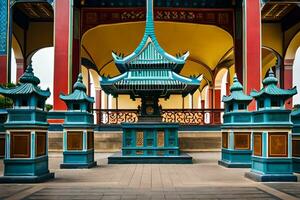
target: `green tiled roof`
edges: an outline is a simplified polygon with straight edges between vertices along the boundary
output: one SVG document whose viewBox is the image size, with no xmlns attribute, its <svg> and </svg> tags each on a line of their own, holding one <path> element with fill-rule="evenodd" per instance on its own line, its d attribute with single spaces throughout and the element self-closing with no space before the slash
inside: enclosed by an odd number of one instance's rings
<svg viewBox="0 0 300 200">
<path fill-rule="evenodd" d="M 154 26 L 153 11 L 153 0 L 146 0 L 147 4 L 147 11 L 145 32 L 142 41 L 133 53 L 125 57 L 119 56 L 115 53 L 112 53 L 113 58 L 116 65 L 121 74 L 112 78 L 103 76 L 100 80 L 101 88 L 107 93 L 116 96 L 119 94 L 129 94 L 133 98 L 150 95 L 167 98 L 172 94 L 181 94 L 185 96 L 193 93 L 199 88 L 202 77 L 186 77 L 179 75 L 179 74 L 182 69 L 189 54 L 188 52 L 183 55 L 179 55 L 175 57 L 165 52 L 160 46 L 156 38 Z"/>
<path fill-rule="evenodd" d="M 0 94 L 1 94 L 7 97 L 15 99 L 16 98 L 19 96 L 26 95 L 35 94 L 43 98 L 48 98 L 51 94 L 48 88 L 47 90 L 42 90 L 38 85 L 40 82 L 39 78 L 35 76 L 34 75 L 33 71 L 32 66 L 33 65 L 29 64 L 24 74 L 20 77 L 19 82 L 19 83 L 16 87 L 12 88 L 6 88 L 0 87 Z"/>
<path fill-rule="evenodd" d="M 202 75 L 196 79 L 192 79 L 179 75 L 169 70 L 167 71 L 160 72 L 138 71 L 132 71 L 126 72 L 116 77 L 109 79 L 105 77 L 102 77 L 101 85 L 103 90 L 107 93 L 115 95 L 120 94 L 129 94 L 133 97 L 139 97 L 140 94 L 146 92 L 150 94 L 153 93 L 157 93 L 161 97 L 166 97 L 172 94 L 181 94 L 185 96 L 196 91 L 199 87 L 199 83 L 202 79 Z M 157 73 L 161 73 L 161 76 L 157 76 L 151 77 L 151 73 L 153 75 Z M 145 73 L 149 75 L 147 79 L 144 77 Z M 140 74 L 140 76 L 137 75 Z"/>
<path fill-rule="evenodd" d="M 170 69 L 178 73 L 180 72 L 186 60 L 189 55 L 189 52 L 187 52 L 183 55 L 177 55 L 176 57 L 169 54 L 162 49 L 158 42 L 156 38 L 155 31 L 153 13 L 153 0 L 147 0 L 147 8 L 146 25 L 144 35 L 141 42 L 134 52 L 127 56 L 123 57 L 113 52 L 112 55 L 114 59 L 116 65 L 120 72 L 123 73 L 129 69 L 156 68 L 157 65 L 162 66 L 166 69 Z"/>
<path fill-rule="evenodd" d="M 74 92 L 68 95 L 61 94 L 60 97 L 63 101 L 86 101 L 92 103 L 94 103 L 94 98 L 87 95 L 86 92 L 86 87 L 83 83 L 82 79 L 82 75 L 81 72 L 78 76 L 77 82 L 74 84 L 73 88 Z"/>
<path fill-rule="evenodd" d="M 242 101 L 250 103 L 252 101 L 252 97 L 247 95 L 243 92 L 243 88 L 242 84 L 238 81 L 237 75 L 235 74 L 233 79 L 233 83 L 230 89 L 231 94 L 228 96 L 223 96 L 222 101 L 226 103 L 228 102 L 235 101 Z"/>
<path fill-rule="evenodd" d="M 257 99 L 261 97 L 268 96 L 272 96 L 286 100 L 296 94 L 297 94 L 297 90 L 296 87 L 286 90 L 287 89 L 282 89 L 277 86 L 278 80 L 274 75 L 274 73 L 271 68 L 270 70 L 267 77 L 263 80 L 263 83 L 264 87 L 259 91 L 257 91 L 255 90 L 250 93 L 251 96 Z"/>
</svg>

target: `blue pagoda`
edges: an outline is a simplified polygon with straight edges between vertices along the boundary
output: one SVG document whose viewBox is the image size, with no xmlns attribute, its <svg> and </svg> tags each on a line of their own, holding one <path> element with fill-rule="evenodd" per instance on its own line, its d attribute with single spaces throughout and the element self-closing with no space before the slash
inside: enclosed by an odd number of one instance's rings
<svg viewBox="0 0 300 200">
<path fill-rule="evenodd" d="M 236 74 L 233 79 L 233 84 L 230 88 L 231 95 L 227 96 L 223 96 L 222 100 L 225 105 L 225 112 L 223 116 L 224 120 L 222 127 L 222 156 L 219 164 L 226 167 L 237 168 L 244 168 L 251 167 L 251 156 L 252 152 L 251 147 L 251 131 L 249 131 L 249 126 L 251 126 L 251 113 L 247 109 L 249 105 L 253 98 L 247 95 L 243 91 L 243 86 L 238 80 Z"/>
<path fill-rule="evenodd" d="M 179 75 L 189 55 L 189 51 L 182 55 L 172 56 L 163 50 L 156 39 L 153 14 L 153 0 L 147 0 L 146 3 L 147 8 L 145 32 L 143 37 L 140 43 L 133 53 L 124 57 L 123 54 L 112 53 L 115 64 L 121 75 L 112 78 L 102 76 L 100 80 L 101 87 L 103 91 L 116 97 L 121 94 L 130 95 L 131 99 L 141 98 L 141 106 L 139 106 L 139 115 L 138 124 L 126 123 L 122 124 L 123 132 L 122 155 L 108 158 L 109 163 L 192 163 L 191 157 L 179 155 L 178 129 L 179 125 L 176 123 L 163 123 L 161 115 L 161 107 L 158 103 L 160 98 L 168 99 L 171 94 L 175 94 L 185 96 L 189 94 L 193 94 L 199 87 L 202 76 L 194 77 L 187 77 Z"/>
<path fill-rule="evenodd" d="M 255 98 L 257 105 L 257 110 L 252 113 L 252 127 L 253 135 L 252 133 L 253 141 L 252 148 L 253 150 L 251 171 L 246 173 L 245 176 L 256 181 L 266 182 L 271 181 L 297 181 L 297 177 L 293 174 L 292 155 L 292 132 L 291 111 L 286 109 L 285 108 L 285 101 L 297 93 L 296 87 L 288 90 L 282 89 L 277 86 L 278 80 L 271 69 L 268 74 L 268 75 L 263 81 L 263 88 L 259 91 L 252 91 L 250 95 Z"/>
<path fill-rule="evenodd" d="M 146 25 L 144 35 L 140 43 L 133 53 L 125 57 L 121 54 L 112 53 L 113 58 L 120 75 L 112 78 L 102 76 L 100 81 L 101 87 L 103 91 L 116 97 L 120 94 L 126 94 L 130 95 L 131 99 L 141 98 L 142 102 L 140 113 L 139 121 L 161 121 L 160 107 L 158 104 L 158 99 L 163 98 L 168 99 L 171 94 L 180 94 L 183 96 L 194 93 L 199 87 L 202 76 L 188 78 L 179 74 L 181 71 L 189 55 L 189 51 L 182 55 L 173 56 L 164 51 L 159 44 L 156 38 L 154 25 L 153 12 L 153 0 L 147 0 L 147 8 Z"/>
<path fill-rule="evenodd" d="M 0 178 L 0 182 L 40 182 L 54 177 L 54 173 L 50 173 L 48 167 L 48 132 L 47 113 L 45 110 L 45 101 L 50 95 L 49 89 L 43 90 L 38 86 L 40 82 L 38 77 L 34 76 L 32 66 L 30 64 L 23 75 L 20 77 L 18 85 L 13 88 L 4 88 L 0 87 L 0 94 L 13 100 L 13 108 L 7 109 L 8 117 L 4 126 L 6 130 L 6 143 L 4 165 L 4 176 Z"/>
<path fill-rule="evenodd" d="M 92 104 L 94 103 L 94 99 L 86 94 L 86 87 L 82 81 L 82 74 L 79 73 L 77 82 L 74 84 L 73 88 L 74 90 L 72 94 L 66 95 L 61 94 L 60 97 L 66 104 L 68 109 L 65 115 L 65 121 L 63 125 L 64 128 L 63 133 L 63 163 L 59 166 L 62 168 L 88 168 L 96 166 L 97 163 L 94 160 L 94 129 L 93 116 L 91 113 Z"/>
</svg>

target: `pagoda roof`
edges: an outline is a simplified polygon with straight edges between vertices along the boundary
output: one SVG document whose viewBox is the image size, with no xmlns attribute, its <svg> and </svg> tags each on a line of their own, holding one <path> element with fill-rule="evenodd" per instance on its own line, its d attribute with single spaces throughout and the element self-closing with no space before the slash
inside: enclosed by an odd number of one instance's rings
<svg viewBox="0 0 300 200">
<path fill-rule="evenodd" d="M 82 79 L 82 75 L 81 72 L 78 76 L 77 82 L 74 84 L 73 89 L 74 90 L 71 94 L 67 95 L 62 94 L 61 93 L 59 97 L 64 101 L 85 101 L 90 103 L 94 103 L 94 98 L 87 95 L 86 92 L 86 87 L 83 83 Z"/>
<path fill-rule="evenodd" d="M 282 89 L 277 86 L 278 82 L 278 80 L 274 75 L 274 73 L 271 68 L 270 70 L 267 77 L 263 80 L 263 83 L 264 87 L 259 91 L 257 91 L 255 90 L 250 93 L 251 96 L 257 99 L 266 96 L 272 96 L 286 100 L 296 94 L 297 94 L 297 90 L 296 87 L 286 90 L 287 89 Z"/>
<path fill-rule="evenodd" d="M 29 64 L 24 74 L 20 77 L 19 82 L 17 86 L 12 88 L 4 88 L 0 86 L 0 94 L 1 94 L 7 97 L 15 99 L 16 98 L 19 96 L 25 95 L 29 95 L 34 94 L 42 98 L 48 98 L 50 95 L 51 94 L 48 87 L 46 90 L 42 90 L 38 85 L 40 83 L 40 79 L 38 77 L 34 76 L 33 69 L 31 64 Z"/>
<path fill-rule="evenodd" d="M 251 102 L 253 98 L 251 96 L 247 95 L 243 92 L 243 87 L 241 83 L 239 81 L 236 74 L 235 74 L 233 79 L 233 83 L 230 89 L 231 94 L 228 96 L 223 96 L 222 101 L 226 103 L 233 101 L 243 101 L 249 103 Z"/>
<path fill-rule="evenodd" d="M 147 0 L 147 8 L 146 25 L 144 35 L 140 43 L 133 53 L 125 57 L 115 54 L 117 53 L 112 52 L 113 59 L 120 73 L 123 73 L 127 71 L 132 68 L 155 68 L 157 64 L 161 68 L 169 69 L 178 73 L 180 72 L 184 65 L 188 56 L 189 56 L 189 52 L 187 52 L 183 55 L 173 56 L 164 51 L 162 47 L 158 43 L 155 33 L 153 13 L 153 0 Z"/>
<path fill-rule="evenodd" d="M 102 88 L 105 92 L 116 96 L 119 94 L 129 94 L 133 98 L 139 97 L 139 94 L 146 93 L 161 96 L 167 98 L 172 94 L 181 94 L 184 96 L 194 93 L 197 90 L 202 79 L 202 76 L 192 78 L 188 78 L 178 74 L 170 70 L 161 71 L 146 70 L 142 71 L 132 71 L 126 72 L 118 76 L 113 78 L 101 77 L 101 84 Z"/>
</svg>

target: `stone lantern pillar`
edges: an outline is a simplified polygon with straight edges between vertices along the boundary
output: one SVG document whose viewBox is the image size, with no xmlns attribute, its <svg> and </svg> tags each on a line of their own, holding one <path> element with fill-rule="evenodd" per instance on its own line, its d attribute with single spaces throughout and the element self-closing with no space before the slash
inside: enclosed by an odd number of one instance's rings
<svg viewBox="0 0 300 200">
<path fill-rule="evenodd" d="M 297 93 L 296 88 L 285 90 L 277 87 L 278 80 L 274 75 L 273 71 L 270 70 L 267 78 L 263 79 L 263 88 L 259 91 L 252 91 L 250 95 L 256 99 L 256 111 L 252 111 L 252 127 L 253 135 L 252 146 L 253 150 L 251 171 L 246 173 L 245 176 L 256 181 L 260 181 L 264 182 L 271 181 L 297 181 L 297 177 L 293 174 L 292 161 L 292 124 L 290 114 L 292 111 L 285 109 L 285 101 Z"/>
<path fill-rule="evenodd" d="M 6 130 L 6 141 L 4 165 L 4 176 L 0 178 L 0 182 L 40 182 L 54 177 L 54 173 L 50 173 L 48 169 L 48 132 L 47 113 L 45 110 L 45 101 L 50 95 L 49 89 L 43 91 L 38 85 L 40 81 L 33 73 L 32 65 L 30 64 L 23 75 L 19 78 L 19 84 L 13 88 L 0 88 L 0 94 L 13 100 L 13 108 L 7 109 L 8 115 L 7 120 L 4 126 Z"/>
<path fill-rule="evenodd" d="M 86 91 L 86 87 L 82 81 L 82 75 L 79 73 L 77 82 L 74 84 L 73 88 L 74 90 L 72 94 L 66 95 L 61 94 L 60 97 L 66 104 L 68 109 L 65 115 L 65 121 L 63 125 L 64 128 L 63 133 L 63 163 L 59 166 L 62 168 L 90 168 L 96 166 L 97 163 L 94 160 L 94 131 L 93 114 L 91 114 L 91 109 L 94 102 L 94 98 L 87 96 Z"/>
<path fill-rule="evenodd" d="M 235 74 L 233 84 L 230 88 L 231 94 L 228 96 L 224 96 L 222 100 L 225 106 L 224 121 L 222 127 L 222 154 L 221 159 L 218 163 L 223 166 L 227 167 L 236 168 L 244 168 L 251 167 L 251 156 L 252 152 L 251 145 L 251 132 L 249 128 L 251 124 L 251 112 L 247 111 L 248 106 L 252 100 L 252 97 L 247 95 L 243 92 L 243 87 Z"/>
</svg>

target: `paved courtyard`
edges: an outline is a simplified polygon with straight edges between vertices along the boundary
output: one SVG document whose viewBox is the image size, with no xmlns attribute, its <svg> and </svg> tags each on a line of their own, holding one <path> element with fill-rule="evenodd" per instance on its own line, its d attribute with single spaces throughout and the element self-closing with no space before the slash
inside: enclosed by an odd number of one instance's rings
<svg viewBox="0 0 300 200">
<path fill-rule="evenodd" d="M 244 178 L 244 173 L 250 169 L 229 169 L 216 165 L 221 153 L 192 153 L 194 160 L 194 164 L 190 165 L 160 165 L 156 164 L 108 165 L 106 157 L 111 154 L 103 153 L 96 153 L 96 159 L 98 163 L 98 167 L 90 169 L 59 169 L 59 165 L 62 159 L 61 154 L 55 153 L 50 153 L 50 170 L 55 173 L 55 179 L 45 183 L 35 184 L 0 184 L 0 199 L 97 199 L 101 200 L 130 199 L 182 199 L 186 200 L 191 199 L 300 199 L 300 183 L 266 183 L 268 184 L 257 183 Z M 1 172 L 4 165 L 1 163 Z"/>
</svg>

